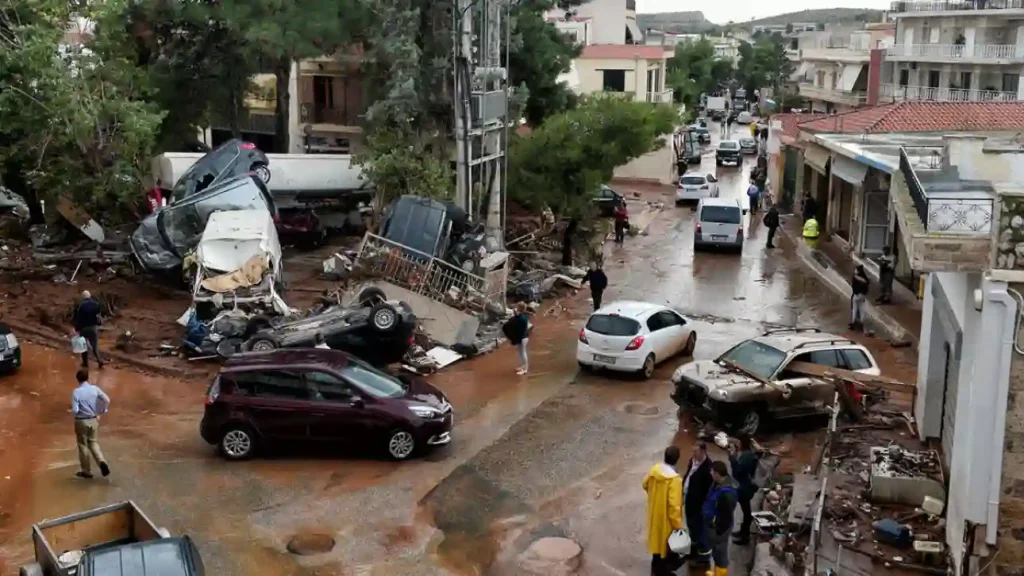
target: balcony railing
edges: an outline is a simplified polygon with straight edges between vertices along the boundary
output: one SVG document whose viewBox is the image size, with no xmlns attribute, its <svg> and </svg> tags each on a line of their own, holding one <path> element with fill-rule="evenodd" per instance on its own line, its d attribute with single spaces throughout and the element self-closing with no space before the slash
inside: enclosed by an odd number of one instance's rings
<svg viewBox="0 0 1024 576">
<path fill-rule="evenodd" d="M 1017 93 L 997 91 L 915 86 L 902 86 L 890 84 L 882 84 L 881 100 L 890 101 L 902 101 L 906 100 L 915 101 L 966 102 L 1013 102 L 1019 100 Z"/>
<path fill-rule="evenodd" d="M 361 122 L 361 117 L 364 112 L 356 107 L 325 107 L 306 102 L 300 104 L 300 108 L 301 122 L 312 124 L 328 124 L 348 126 L 358 126 Z"/>
<path fill-rule="evenodd" d="M 806 82 L 799 84 L 799 92 L 801 96 L 811 99 L 820 100 L 852 106 L 858 106 L 866 103 L 867 97 L 866 92 L 860 91 L 846 91 L 838 89 L 834 89 L 818 86 L 812 83 Z"/>
<path fill-rule="evenodd" d="M 929 198 L 905 149 L 900 149 L 900 171 L 904 178 L 917 215 L 928 232 L 952 234 L 986 235 L 991 232 L 994 204 L 993 199 L 981 197 L 966 191 L 961 198 L 946 192 L 942 193 L 941 197 Z"/>
<path fill-rule="evenodd" d="M 660 92 L 646 92 L 646 101 L 654 103 L 672 103 L 674 100 L 674 90 L 665 90 Z"/>
<path fill-rule="evenodd" d="M 1019 10 L 1024 9 L 1024 0 L 903 0 L 891 2 L 890 11 L 894 13 L 935 12 L 961 11 L 994 10 L 1006 9 L 1011 10 Z"/>
<path fill-rule="evenodd" d="M 969 46 L 957 44 L 922 44 L 904 45 L 900 44 L 888 48 L 886 53 L 889 58 L 926 58 L 955 60 L 960 59 L 1005 60 L 1020 58 L 1024 60 L 1024 48 L 1011 44 L 1004 45 L 984 44 Z"/>
<path fill-rule="evenodd" d="M 914 204 L 915 209 L 921 221 L 926 225 L 928 220 L 928 201 L 922 185 L 915 171 L 905 150 L 901 148 L 900 153 L 900 161 L 899 166 Z"/>
</svg>

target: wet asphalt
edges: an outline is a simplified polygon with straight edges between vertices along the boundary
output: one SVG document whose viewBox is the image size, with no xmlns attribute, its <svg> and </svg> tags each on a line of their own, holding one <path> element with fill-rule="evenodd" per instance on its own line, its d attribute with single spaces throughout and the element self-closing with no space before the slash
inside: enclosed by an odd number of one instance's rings
<svg viewBox="0 0 1024 576">
<path fill-rule="evenodd" d="M 73 477 L 77 461 L 68 406 L 76 363 L 69 353 L 26 344 L 24 370 L 0 381 L 0 574 L 12 573 L 31 556 L 29 529 L 33 522 L 124 499 L 134 499 L 156 523 L 196 539 L 210 574 L 311 575 L 518 574 L 514 557 L 539 536 L 564 535 L 576 539 L 585 550 L 582 573 L 597 575 L 646 574 L 649 561 L 645 548 L 643 475 L 670 442 L 688 452 L 696 431 L 677 416 L 668 376 L 686 357 L 670 360 L 648 381 L 579 372 L 575 359 L 576 334 L 588 314 L 585 296 L 576 304 L 536 318 L 529 376 L 515 377 L 515 353 L 506 347 L 484 357 L 450 367 L 433 378 L 456 408 L 454 444 L 411 462 L 393 463 L 365 450 L 358 438 L 336 452 L 287 451 L 249 462 L 227 463 L 197 435 L 206 383 L 173 381 L 110 368 L 95 374 L 94 381 L 110 393 L 113 410 L 101 423 L 100 440 L 114 471 L 110 478 L 84 482 Z M 845 331 L 846 304 L 803 273 L 787 247 L 765 250 L 766 231 L 757 218 L 746 222 L 743 254 L 693 252 L 693 209 L 667 202 L 646 233 L 605 250 L 606 269 L 611 284 L 604 300 L 635 299 L 666 303 L 694 319 L 698 334 L 696 359 L 712 359 L 740 340 L 777 326 L 810 326 Z M 718 174 L 721 197 L 744 199 L 753 157 L 738 168 L 715 168 L 713 147 L 706 148 L 700 171 Z M 295 557 L 284 549 L 293 535 L 328 534 L 337 542 L 332 552 Z M 792 467 L 813 460 L 814 435 L 791 440 Z M 749 551 L 737 550 L 733 574 L 743 574 Z"/>
</svg>

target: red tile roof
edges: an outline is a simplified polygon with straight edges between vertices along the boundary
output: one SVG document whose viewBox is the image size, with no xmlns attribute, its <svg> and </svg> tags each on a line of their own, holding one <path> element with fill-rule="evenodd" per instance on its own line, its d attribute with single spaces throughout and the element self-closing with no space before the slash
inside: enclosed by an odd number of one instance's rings
<svg viewBox="0 0 1024 576">
<path fill-rule="evenodd" d="M 818 132 L 853 133 L 915 132 L 973 131 L 985 132 L 1020 131 L 1024 124 L 1024 102 L 941 102 L 908 101 L 860 109 L 799 124 L 799 130 Z"/>
<path fill-rule="evenodd" d="M 635 45 L 614 45 L 594 44 L 585 46 L 579 57 L 585 59 L 608 59 L 633 60 L 637 58 L 649 60 L 659 60 L 670 56 L 672 52 L 661 46 Z"/>
<path fill-rule="evenodd" d="M 782 126 L 780 136 L 787 144 L 793 143 L 798 136 L 800 131 L 799 125 L 803 123 L 822 118 L 826 115 L 819 113 L 781 113 L 772 115 L 770 119 L 771 122 L 777 121 L 781 122 Z"/>
</svg>

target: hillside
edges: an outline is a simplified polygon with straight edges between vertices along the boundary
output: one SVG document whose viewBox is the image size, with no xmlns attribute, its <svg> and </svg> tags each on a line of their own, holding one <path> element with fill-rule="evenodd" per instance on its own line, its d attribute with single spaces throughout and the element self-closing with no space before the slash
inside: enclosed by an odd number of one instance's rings
<svg viewBox="0 0 1024 576">
<path fill-rule="evenodd" d="M 737 22 L 732 25 L 749 30 L 756 25 L 784 25 L 792 23 L 804 23 L 811 22 L 825 24 L 864 22 L 879 22 L 882 14 L 880 10 L 845 8 L 828 8 L 807 10 L 782 14 L 745 22 Z M 672 33 L 692 33 L 718 30 L 722 25 L 709 22 L 700 11 L 637 14 L 637 22 L 641 32 L 651 28 Z"/>
<path fill-rule="evenodd" d="M 637 14 L 637 24 L 641 31 L 645 31 L 649 28 L 675 33 L 700 32 L 715 26 L 710 21 L 706 20 L 702 12 L 698 11 L 687 11 L 685 12 L 673 12 L 642 14 Z"/>
</svg>

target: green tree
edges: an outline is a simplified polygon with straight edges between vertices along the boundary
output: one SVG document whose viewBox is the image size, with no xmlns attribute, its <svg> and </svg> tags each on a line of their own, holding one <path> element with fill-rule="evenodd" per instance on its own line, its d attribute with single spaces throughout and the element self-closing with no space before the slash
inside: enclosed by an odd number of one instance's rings
<svg viewBox="0 0 1024 576">
<path fill-rule="evenodd" d="M 737 77 L 749 94 L 764 87 L 772 86 L 778 89 L 781 85 L 781 81 L 789 77 L 793 72 L 793 66 L 786 53 L 785 45 L 781 36 L 777 35 L 763 36 L 754 44 L 744 43 L 740 45 L 739 50 L 740 57 Z"/>
<path fill-rule="evenodd" d="M 368 9 L 372 3 L 358 0 L 219 0 L 225 19 L 241 37 L 245 45 L 251 47 L 267 64 L 276 78 L 275 147 L 280 152 L 290 152 L 289 131 L 289 81 L 293 63 L 301 60 L 333 54 L 349 47 L 366 32 L 370 19 Z"/>
<path fill-rule="evenodd" d="M 721 84 L 727 83 L 733 75 L 733 67 L 729 60 L 716 58 L 713 44 L 705 37 L 698 41 L 684 43 L 677 45 L 673 57 L 668 60 L 667 83 L 675 92 L 675 98 L 686 105 L 688 109 L 694 109 L 697 105 L 700 94 L 713 91 Z"/>
<path fill-rule="evenodd" d="M 73 12 L 67 0 L 34 0 L 0 10 L 0 119 L 0 165 L 19 168 L 32 199 L 52 201 L 63 192 L 101 216 L 104 212 L 135 204 L 140 196 L 141 181 L 148 170 L 155 135 L 164 113 L 145 99 L 145 80 L 131 60 L 113 57 L 105 58 L 83 46 L 64 46 L 65 27 L 78 15 L 98 22 L 107 18 L 107 11 L 124 9 L 123 0 L 94 3 Z"/>
<path fill-rule="evenodd" d="M 522 205 L 539 210 L 546 205 L 563 217 L 578 218 L 588 214 L 592 199 L 600 186 L 612 178 L 614 168 L 664 145 L 661 136 L 672 132 L 679 118 L 674 107 L 630 101 L 618 96 L 599 96 L 585 98 L 576 109 L 552 116 L 530 134 L 513 140 L 509 152 L 509 190 L 511 198 Z"/>
<path fill-rule="evenodd" d="M 509 51 L 509 77 L 511 82 L 526 99 L 523 115 L 531 126 L 539 126 L 547 116 L 575 107 L 578 98 L 565 84 L 558 81 L 559 75 L 570 71 L 572 59 L 579 55 L 581 47 L 575 45 L 551 23 L 544 19 L 545 12 L 556 7 L 556 3 L 551 0 L 527 0 L 517 4 L 511 12 L 512 36 Z M 557 8 L 567 11 L 581 4 L 582 0 L 558 3 Z"/>
</svg>

